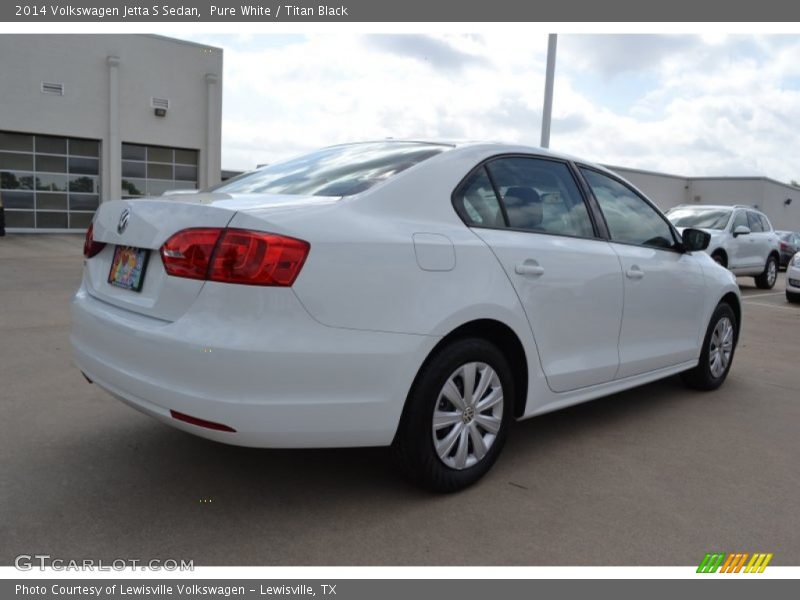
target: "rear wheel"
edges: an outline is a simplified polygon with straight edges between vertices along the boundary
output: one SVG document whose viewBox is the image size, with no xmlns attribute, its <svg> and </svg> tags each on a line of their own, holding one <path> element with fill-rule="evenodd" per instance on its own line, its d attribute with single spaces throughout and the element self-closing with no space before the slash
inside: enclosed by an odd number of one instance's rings
<svg viewBox="0 0 800 600">
<path fill-rule="evenodd" d="M 491 467 L 502 449 L 513 410 L 513 379 L 506 358 L 495 345 L 481 338 L 467 338 L 456 341 L 442 349 L 424 365 L 408 397 L 405 411 L 392 447 L 398 462 L 407 475 L 418 484 L 436 491 L 453 492 L 477 482 Z"/>
<path fill-rule="evenodd" d="M 764 271 L 759 276 L 755 277 L 756 286 L 761 289 L 772 289 L 776 282 L 778 274 L 778 268 L 775 256 L 770 256 L 767 260 Z"/>
<path fill-rule="evenodd" d="M 790 292 L 787 289 L 786 294 L 786 298 L 788 302 L 795 303 L 800 303 L 800 293 L 796 293 Z"/>
<path fill-rule="evenodd" d="M 690 387 L 701 390 L 713 390 L 718 388 L 726 378 L 731 366 L 738 337 L 738 325 L 734 311 L 728 303 L 720 303 L 715 310 L 710 320 L 705 338 L 702 352 L 698 365 L 693 369 L 682 373 L 682 380 Z"/>
</svg>

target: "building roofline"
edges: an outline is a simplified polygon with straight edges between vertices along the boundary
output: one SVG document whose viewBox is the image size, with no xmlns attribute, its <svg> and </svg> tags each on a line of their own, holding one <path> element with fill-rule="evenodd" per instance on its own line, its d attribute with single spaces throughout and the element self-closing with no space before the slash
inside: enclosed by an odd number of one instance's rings
<svg viewBox="0 0 800 600">
<path fill-rule="evenodd" d="M 684 176 L 642 169 L 628 167 L 617 165 L 613 165 L 603 164 L 604 167 L 613 171 L 621 170 L 648 175 L 652 175 L 656 176 L 665 177 L 687 181 L 692 179 L 692 178 Z"/>
<path fill-rule="evenodd" d="M 695 181 L 765 181 L 788 189 L 793 191 L 800 192 L 800 187 L 785 183 L 763 175 L 743 176 L 684 176 L 642 169 L 620 166 L 606 164 L 605 167 L 615 171 L 619 169 L 624 171 L 649 175 L 665 177 L 684 180 L 688 183 Z"/>
<path fill-rule="evenodd" d="M 224 49 L 221 47 L 204 44 L 188 40 L 171 37 L 158 34 L 145 33 L 143 34 L 136 34 L 142 37 L 147 37 L 178 44 L 200 48 L 218 50 L 224 53 Z"/>
<path fill-rule="evenodd" d="M 721 180 L 740 181 L 766 181 L 794 191 L 800 191 L 800 187 L 793 186 L 784 182 L 782 182 L 766 176 L 704 176 L 702 177 L 692 177 L 686 178 L 692 181 L 717 181 Z"/>
</svg>

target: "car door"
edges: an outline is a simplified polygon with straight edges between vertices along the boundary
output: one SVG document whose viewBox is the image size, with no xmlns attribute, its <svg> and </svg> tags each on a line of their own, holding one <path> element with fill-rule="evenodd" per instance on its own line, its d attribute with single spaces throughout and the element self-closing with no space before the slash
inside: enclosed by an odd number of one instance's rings
<svg viewBox="0 0 800 600">
<path fill-rule="evenodd" d="M 737 210 L 734 217 L 730 231 L 731 240 L 730 242 L 728 268 L 734 270 L 751 266 L 752 260 L 752 251 L 753 247 L 750 238 L 750 234 L 746 234 L 734 236 L 736 228 L 742 226 L 750 228 L 746 210 Z"/>
<path fill-rule="evenodd" d="M 764 235 L 764 244 L 761 255 L 762 259 L 762 264 L 765 264 L 768 256 L 774 251 L 779 253 L 780 243 L 779 238 L 768 218 L 762 213 L 757 213 L 763 229 Z"/>
<path fill-rule="evenodd" d="M 680 364 L 697 358 L 705 327 L 701 320 L 704 312 L 705 285 L 700 261 L 694 256 L 678 249 L 677 240 L 667 220 L 646 200 L 631 188 L 606 174 L 583 167 L 581 172 L 593 193 L 606 221 L 611 239 L 611 247 L 618 255 L 624 276 L 624 308 L 619 341 L 620 366 L 615 378 L 620 379 Z"/>
<path fill-rule="evenodd" d="M 485 241 L 495 254 L 513 285 L 523 306 L 534 336 L 543 370 L 550 389 L 561 392 L 612 381 L 618 368 L 618 338 L 622 315 L 623 289 L 619 261 L 607 242 L 597 237 L 588 209 L 571 168 L 566 162 L 525 156 L 495 158 L 472 173 L 454 197 L 456 208 L 475 233 Z"/>
<path fill-rule="evenodd" d="M 770 232 L 766 232 L 762 221 L 756 212 L 747 210 L 747 215 L 751 233 L 748 237 L 750 246 L 749 261 L 748 266 L 753 267 L 764 266 L 769 253 L 770 237 Z"/>
</svg>

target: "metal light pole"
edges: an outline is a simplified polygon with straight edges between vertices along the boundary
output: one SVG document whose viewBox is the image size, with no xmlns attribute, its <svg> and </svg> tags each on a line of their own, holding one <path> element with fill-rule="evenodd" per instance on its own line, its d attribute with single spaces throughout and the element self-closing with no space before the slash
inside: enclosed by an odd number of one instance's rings
<svg viewBox="0 0 800 600">
<path fill-rule="evenodd" d="M 541 132 L 541 148 L 549 148 L 553 93 L 554 74 L 555 68 L 557 40 L 557 34 L 549 34 L 548 41 L 546 75 Z"/>
</svg>

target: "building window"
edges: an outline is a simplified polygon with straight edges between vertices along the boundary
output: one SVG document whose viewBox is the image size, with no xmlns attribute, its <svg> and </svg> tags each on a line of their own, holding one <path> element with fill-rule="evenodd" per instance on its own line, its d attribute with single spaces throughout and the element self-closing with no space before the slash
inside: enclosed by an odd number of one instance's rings
<svg viewBox="0 0 800 600">
<path fill-rule="evenodd" d="M 198 151 L 194 150 L 122 143 L 122 171 L 121 194 L 123 198 L 134 198 L 146 196 L 159 196 L 165 192 L 175 190 L 198 189 Z"/>
<path fill-rule="evenodd" d="M 16 133 L 0 131 L 0 192 L 6 212 L 6 227 L 11 228 L 61 229 L 86 229 L 99 203 L 100 185 L 100 141 L 94 140 Z"/>
</svg>

